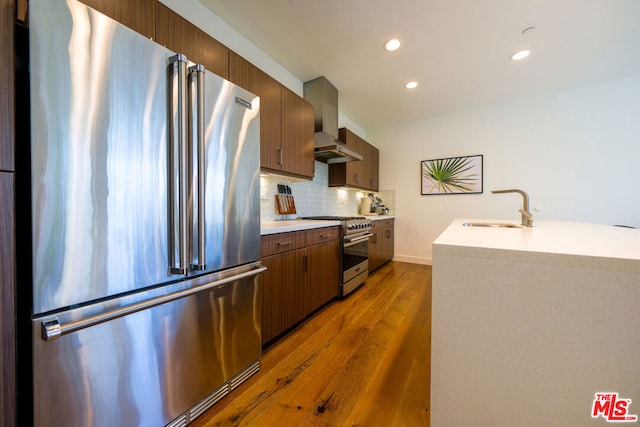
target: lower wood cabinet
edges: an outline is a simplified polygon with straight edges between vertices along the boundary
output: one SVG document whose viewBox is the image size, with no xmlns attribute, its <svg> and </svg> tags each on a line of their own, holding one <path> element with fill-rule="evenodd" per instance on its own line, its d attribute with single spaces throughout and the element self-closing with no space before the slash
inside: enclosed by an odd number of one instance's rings
<svg viewBox="0 0 640 427">
<path fill-rule="evenodd" d="M 15 304 L 16 294 L 15 269 L 16 265 L 15 250 L 15 236 L 14 195 L 14 173 L 0 172 L 0 327 L 2 331 L 0 350 L 0 365 L 2 369 L 0 376 L 0 425 L 7 426 L 15 426 L 17 418 L 16 407 L 17 401 L 16 386 L 16 369 L 17 365 L 16 354 L 16 308 Z"/>
<path fill-rule="evenodd" d="M 262 343 L 267 344 L 338 295 L 340 260 L 339 227 L 326 227 L 316 229 L 268 235 L 262 237 L 262 263 L 269 269 L 263 275 L 263 296 Z"/>
<path fill-rule="evenodd" d="M 394 219 L 384 219 L 382 220 L 376 220 L 372 221 L 371 233 L 373 234 L 369 241 L 369 271 L 371 272 L 393 258 L 394 252 Z"/>
</svg>

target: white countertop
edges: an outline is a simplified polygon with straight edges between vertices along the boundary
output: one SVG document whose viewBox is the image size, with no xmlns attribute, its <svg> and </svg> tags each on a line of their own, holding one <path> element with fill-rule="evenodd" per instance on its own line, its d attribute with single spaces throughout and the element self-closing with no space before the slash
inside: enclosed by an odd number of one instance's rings
<svg viewBox="0 0 640 427">
<path fill-rule="evenodd" d="M 312 220 L 296 219 L 294 220 L 285 220 L 265 221 L 261 222 L 261 235 L 266 235 L 271 234 L 310 229 L 333 226 L 340 226 L 340 221 L 333 220 L 329 221 L 321 220 Z M 372 220 L 395 219 L 395 215 L 377 215 L 373 216 L 365 216 Z"/>
<path fill-rule="evenodd" d="M 632 229 L 607 225 L 576 222 L 550 221 L 536 221 L 531 228 L 515 228 L 471 227 L 461 225 L 466 222 L 475 222 L 484 223 L 491 222 L 510 223 L 519 225 L 519 221 L 484 219 L 456 219 L 451 224 L 432 244 L 437 245 L 445 245 L 480 248 L 584 256 L 633 260 L 640 260 L 640 229 Z"/>
<path fill-rule="evenodd" d="M 265 221 L 261 223 L 261 235 L 264 235 L 294 231 L 298 231 L 303 230 L 340 225 L 340 221 L 309 220 L 296 219 L 297 220 Z"/>
<path fill-rule="evenodd" d="M 395 219 L 395 215 L 363 215 L 364 217 L 373 221 L 379 220 L 390 219 Z"/>
</svg>

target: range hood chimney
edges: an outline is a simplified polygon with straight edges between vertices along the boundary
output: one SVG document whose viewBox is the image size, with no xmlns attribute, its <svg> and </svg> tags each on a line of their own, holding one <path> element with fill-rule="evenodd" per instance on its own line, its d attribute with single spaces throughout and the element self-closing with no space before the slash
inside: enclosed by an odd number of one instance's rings
<svg viewBox="0 0 640 427">
<path fill-rule="evenodd" d="M 362 156 L 347 148 L 342 142 L 338 140 L 338 90 L 324 77 L 320 77 L 304 83 L 304 99 L 311 103 L 314 107 L 315 129 L 315 156 L 316 160 L 331 164 L 332 163 L 338 163 L 362 160 Z"/>
</svg>

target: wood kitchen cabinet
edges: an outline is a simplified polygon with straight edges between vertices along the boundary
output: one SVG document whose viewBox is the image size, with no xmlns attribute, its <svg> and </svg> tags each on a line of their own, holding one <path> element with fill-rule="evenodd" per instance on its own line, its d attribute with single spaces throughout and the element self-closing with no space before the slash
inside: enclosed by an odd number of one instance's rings
<svg viewBox="0 0 640 427">
<path fill-rule="evenodd" d="M 225 79 L 229 79 L 229 49 L 197 27 L 159 2 L 157 2 L 155 8 L 156 27 L 155 32 L 156 42 L 175 52 L 184 54 L 190 61 L 201 64 L 208 70 Z"/>
<path fill-rule="evenodd" d="M 313 178 L 315 170 L 314 139 L 314 110 L 311 104 L 287 88 L 282 87 L 282 144 L 281 148 L 282 158 L 282 171 L 309 178 Z"/>
<path fill-rule="evenodd" d="M 0 150 L 0 328 L 0 367 L 0 425 L 11 427 L 18 425 L 17 402 L 17 388 L 16 307 L 16 273 L 14 175 L 14 145 L 15 141 L 14 124 L 14 27 L 15 5 L 14 0 L 0 0 L 0 74 L 2 78 L 0 82 Z"/>
<path fill-rule="evenodd" d="M 14 173 L 0 172 L 0 327 L 2 331 L 2 339 L 0 349 L 0 365 L 3 369 L 0 378 L 0 425 L 7 426 L 16 425 L 16 366 L 17 362 L 16 355 L 16 313 L 15 298 L 16 294 L 15 283 L 15 227 L 14 204 Z"/>
<path fill-rule="evenodd" d="M 260 96 L 260 167 L 276 171 L 281 168 L 280 157 L 282 126 L 282 113 L 281 109 L 282 99 L 281 85 L 274 79 L 234 52 L 230 52 L 229 65 L 229 80 L 255 94 Z"/>
<path fill-rule="evenodd" d="M 304 231 L 299 231 L 262 236 L 261 262 L 267 267 L 267 272 L 262 275 L 263 291 L 262 341 L 266 345 L 338 295 L 340 251 L 339 242 L 340 227 L 327 227 Z"/>
<path fill-rule="evenodd" d="M 79 0 L 84 4 L 106 15 L 150 39 L 154 39 L 156 27 L 155 16 L 154 10 L 157 0 Z"/>
<path fill-rule="evenodd" d="M 307 251 L 307 263 L 305 271 L 306 278 L 305 303 L 305 313 L 310 313 L 337 297 L 339 284 L 340 270 L 340 227 L 326 227 L 306 231 Z"/>
<path fill-rule="evenodd" d="M 372 191 L 378 191 L 379 187 L 378 179 L 379 175 L 379 150 L 354 133 L 344 127 L 339 130 L 339 139 L 350 149 L 363 156 L 363 160 L 343 163 L 329 164 L 329 187 L 349 187 Z"/>
<path fill-rule="evenodd" d="M 371 272 L 393 258 L 394 250 L 394 219 L 373 220 L 372 223 L 371 233 L 373 234 L 369 241 L 369 271 Z"/>
<path fill-rule="evenodd" d="M 312 180 L 315 171 L 314 148 L 314 116 L 313 107 L 309 103 L 243 58 L 231 51 L 229 63 L 229 80 L 261 97 L 260 121 L 261 125 L 261 169 L 268 171 Z"/>
</svg>

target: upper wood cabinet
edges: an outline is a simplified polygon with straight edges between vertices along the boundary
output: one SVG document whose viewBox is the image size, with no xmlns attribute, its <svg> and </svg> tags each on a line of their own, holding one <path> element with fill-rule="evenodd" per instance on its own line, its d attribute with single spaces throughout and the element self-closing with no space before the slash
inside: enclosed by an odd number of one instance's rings
<svg viewBox="0 0 640 427">
<path fill-rule="evenodd" d="M 329 164 L 329 187 L 343 186 L 372 191 L 378 191 L 379 187 L 378 176 L 379 178 L 379 150 L 346 128 L 341 128 L 339 131 L 339 139 L 350 149 L 363 156 L 363 160 L 343 163 Z"/>
<path fill-rule="evenodd" d="M 261 97 L 260 120 L 261 169 L 268 171 L 312 180 L 315 171 L 314 148 L 314 118 L 313 107 L 309 103 L 243 58 L 230 51 L 229 70 L 229 80 Z"/>
<path fill-rule="evenodd" d="M 219 42 L 161 3 L 157 2 L 155 15 L 156 21 L 156 42 L 175 52 L 184 54 L 188 60 L 203 65 L 208 70 L 224 78 L 229 80 L 229 49 Z"/>
<path fill-rule="evenodd" d="M 14 21 L 14 9 L 12 0 L 2 0 L 0 4 L 0 75 L 3 77 L 0 80 L 0 112 L 0 170 L 7 171 L 14 171 L 14 57 L 13 53 L 14 49 L 14 33 L 13 29 Z"/>
<path fill-rule="evenodd" d="M 261 167 L 277 171 L 280 167 L 280 151 L 282 127 L 282 114 L 281 110 L 282 96 L 281 85 L 274 79 L 235 53 L 230 51 L 229 68 L 229 80 L 260 97 L 260 133 Z"/>
<path fill-rule="evenodd" d="M 157 0 L 80 0 L 89 7 L 93 8 L 152 40 L 155 38 L 155 19 L 154 10 Z"/>
<path fill-rule="evenodd" d="M 282 171 L 305 177 L 313 178 L 315 170 L 314 139 L 314 110 L 311 104 L 287 88 L 282 87 L 282 144 L 281 148 L 282 156 Z"/>
</svg>

